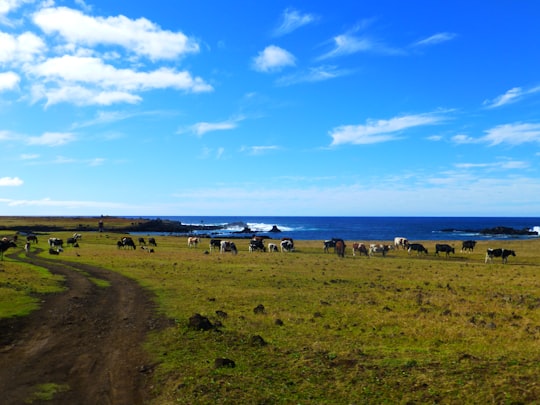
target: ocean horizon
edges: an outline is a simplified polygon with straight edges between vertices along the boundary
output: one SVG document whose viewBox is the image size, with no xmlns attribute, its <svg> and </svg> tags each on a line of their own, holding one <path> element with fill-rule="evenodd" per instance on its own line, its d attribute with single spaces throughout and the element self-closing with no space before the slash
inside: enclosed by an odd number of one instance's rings
<svg viewBox="0 0 540 405">
<path fill-rule="evenodd" d="M 362 217 L 294 216 L 123 216 L 132 219 L 143 218 L 176 221 L 186 225 L 219 226 L 223 228 L 215 231 L 198 231 L 193 234 L 204 234 L 219 238 L 237 236 L 248 228 L 247 234 L 265 235 L 273 238 L 290 237 L 297 240 L 325 240 L 333 238 L 340 238 L 351 241 L 373 240 L 392 241 L 397 235 L 413 240 L 456 240 L 525 239 L 536 238 L 540 232 L 540 217 Z M 481 234 L 481 230 L 497 228 L 496 227 L 535 231 L 537 235 Z M 282 231 L 278 233 L 270 232 L 274 227 Z"/>
</svg>

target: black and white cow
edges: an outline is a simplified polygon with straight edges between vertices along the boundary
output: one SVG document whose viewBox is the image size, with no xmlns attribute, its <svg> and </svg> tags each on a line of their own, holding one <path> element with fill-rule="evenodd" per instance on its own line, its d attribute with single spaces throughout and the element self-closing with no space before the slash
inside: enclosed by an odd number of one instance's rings
<svg viewBox="0 0 540 405">
<path fill-rule="evenodd" d="M 131 248 L 134 250 L 136 250 L 136 246 L 134 240 L 130 237 L 123 237 L 121 240 L 122 244 L 124 248 Z"/>
<path fill-rule="evenodd" d="M 143 246 L 146 245 L 146 241 L 145 241 L 144 237 L 139 237 L 138 240 L 139 246 Z"/>
<path fill-rule="evenodd" d="M 12 248 L 17 247 L 17 246 L 14 240 L 6 238 L 2 238 L 0 241 L 0 260 L 3 260 L 3 256 L 4 252 L 10 248 Z"/>
<path fill-rule="evenodd" d="M 252 239 L 251 241 L 250 239 L 249 250 L 250 252 L 259 251 L 265 252 L 266 250 L 266 248 L 262 239 Z"/>
<path fill-rule="evenodd" d="M 436 244 L 436 250 L 435 255 L 439 255 L 439 252 L 441 252 L 445 253 L 447 258 L 449 257 L 450 253 L 456 254 L 455 253 L 455 248 L 447 244 Z"/>
<path fill-rule="evenodd" d="M 328 253 L 330 248 L 335 248 L 336 240 L 337 239 L 333 239 L 329 240 L 325 240 L 323 243 L 323 249 L 325 253 Z"/>
<path fill-rule="evenodd" d="M 220 244 L 220 253 L 230 252 L 233 254 L 237 254 L 237 248 L 234 242 L 222 240 Z"/>
<path fill-rule="evenodd" d="M 369 255 L 370 257 L 374 255 L 375 254 L 381 254 L 384 258 L 390 249 L 389 245 L 379 244 L 371 244 L 369 250 Z"/>
<path fill-rule="evenodd" d="M 268 246 L 268 251 L 271 252 L 278 252 L 278 246 L 274 243 L 269 243 Z"/>
<path fill-rule="evenodd" d="M 499 249 L 494 249 L 488 248 L 486 252 L 485 263 L 492 262 L 493 258 L 496 257 L 496 258 L 501 257 L 502 259 L 502 264 L 506 264 L 509 256 L 516 256 L 516 255 L 514 250 L 505 249 L 497 248 Z"/>
<path fill-rule="evenodd" d="M 216 249 L 220 250 L 221 246 L 222 239 L 211 239 L 209 243 L 209 249 L 211 253 L 214 249 Z"/>
<path fill-rule="evenodd" d="M 78 239 L 73 237 L 69 237 L 68 239 L 67 237 L 66 243 L 67 245 L 71 245 L 73 247 L 79 247 L 78 243 Z"/>
<path fill-rule="evenodd" d="M 148 240 L 148 244 L 151 246 L 157 247 L 156 239 L 154 237 L 150 237 Z"/>
<path fill-rule="evenodd" d="M 421 253 L 425 253 L 427 256 L 428 252 L 428 251 L 422 244 L 418 243 L 411 243 L 410 245 L 409 243 L 408 251 L 409 255 L 412 251 L 416 251 L 418 256 Z"/>
<path fill-rule="evenodd" d="M 63 247 L 63 240 L 55 237 L 52 237 L 48 239 L 48 243 L 50 248 L 59 247 Z"/>
<path fill-rule="evenodd" d="M 281 253 L 282 252 L 292 252 L 294 249 L 294 244 L 291 240 L 287 239 L 285 239 L 280 242 Z"/>
<path fill-rule="evenodd" d="M 475 246 L 477 242 L 473 240 L 467 240 L 462 242 L 462 246 L 461 251 L 464 252 L 466 251 L 469 252 L 469 253 L 474 251 Z"/>
<path fill-rule="evenodd" d="M 408 248 L 409 242 L 407 238 L 403 237 L 395 237 L 394 240 L 394 245 L 395 249 L 401 249 L 405 250 Z"/>
<path fill-rule="evenodd" d="M 31 235 L 27 235 L 26 240 L 28 242 L 33 242 L 37 244 L 38 243 L 38 239 L 36 235 L 32 234 Z"/>
</svg>

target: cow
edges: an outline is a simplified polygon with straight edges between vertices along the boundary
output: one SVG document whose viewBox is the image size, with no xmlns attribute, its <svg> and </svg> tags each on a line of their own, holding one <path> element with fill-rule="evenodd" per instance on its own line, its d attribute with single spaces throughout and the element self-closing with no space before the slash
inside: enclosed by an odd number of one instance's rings
<svg viewBox="0 0 540 405">
<path fill-rule="evenodd" d="M 220 253 L 230 252 L 233 254 L 237 254 L 237 248 L 234 242 L 222 240 L 220 244 Z"/>
<path fill-rule="evenodd" d="M 211 239 L 209 245 L 209 249 L 211 253 L 214 249 L 218 249 L 218 251 L 221 247 L 221 244 L 222 240 L 220 239 Z"/>
<path fill-rule="evenodd" d="M 400 248 L 404 250 L 408 249 L 409 242 L 407 238 L 403 237 L 395 237 L 394 240 L 394 245 L 395 249 L 399 249 Z"/>
<path fill-rule="evenodd" d="M 418 243 L 410 243 L 408 249 L 408 253 L 409 255 L 412 251 L 416 251 L 418 256 L 421 253 L 425 253 L 427 256 L 428 252 L 428 251 L 422 244 Z"/>
<path fill-rule="evenodd" d="M 280 242 L 281 253 L 282 252 L 290 252 L 294 250 L 294 243 L 291 241 L 293 240 L 285 239 Z"/>
<path fill-rule="evenodd" d="M 60 249 L 49 248 L 49 254 L 52 255 L 59 255 L 61 251 Z"/>
<path fill-rule="evenodd" d="M 255 238 L 250 240 L 249 249 L 250 252 L 259 251 L 266 252 L 266 248 L 262 239 L 257 239 Z"/>
<path fill-rule="evenodd" d="M 29 241 L 27 241 L 24 246 L 24 249 L 27 255 L 29 253 L 31 244 Z"/>
<path fill-rule="evenodd" d="M 124 248 L 131 248 L 134 250 L 136 250 L 136 246 L 134 240 L 130 237 L 123 237 L 121 241 Z"/>
<path fill-rule="evenodd" d="M 269 243 L 268 246 L 268 251 L 271 252 L 278 252 L 278 248 L 276 244 L 274 243 Z"/>
<path fill-rule="evenodd" d="M 335 248 L 336 239 L 332 239 L 330 240 L 325 240 L 324 242 L 323 249 L 325 253 L 328 253 L 330 248 Z"/>
<path fill-rule="evenodd" d="M 70 237 L 68 239 L 67 237 L 66 244 L 69 245 L 70 245 L 74 247 L 79 247 L 78 243 L 76 238 Z"/>
<path fill-rule="evenodd" d="M 143 237 L 139 237 L 138 240 L 139 246 L 143 246 L 146 245 L 146 242 L 144 238 Z"/>
<path fill-rule="evenodd" d="M 73 238 L 77 240 L 82 238 L 82 234 L 78 233 L 74 233 L 72 236 Z"/>
<path fill-rule="evenodd" d="M 370 257 L 377 253 L 381 253 L 384 258 L 390 249 L 390 245 L 378 244 L 371 244 L 369 250 L 369 255 Z"/>
<path fill-rule="evenodd" d="M 356 242 L 352 244 L 353 256 L 356 256 L 357 251 L 361 256 L 363 254 L 367 256 L 368 256 L 368 250 L 365 244 Z"/>
<path fill-rule="evenodd" d="M 188 237 L 188 247 L 197 247 L 199 242 L 200 241 L 198 237 Z"/>
<path fill-rule="evenodd" d="M 148 244 L 151 246 L 157 247 L 157 245 L 156 241 L 154 237 L 150 237 L 148 240 Z"/>
<path fill-rule="evenodd" d="M 435 255 L 439 255 L 439 252 L 443 252 L 446 254 L 446 258 L 448 258 L 451 252 L 455 254 L 455 248 L 447 244 L 436 244 L 436 250 Z"/>
<path fill-rule="evenodd" d="M 477 242 L 473 240 L 467 240 L 462 242 L 462 246 L 461 250 L 462 252 L 466 251 L 470 253 L 474 251 L 475 246 Z"/>
<path fill-rule="evenodd" d="M 63 247 L 63 240 L 55 237 L 53 237 L 48 239 L 48 243 L 51 248 L 56 247 Z"/>
<path fill-rule="evenodd" d="M 492 262 L 493 257 L 501 257 L 503 262 L 501 263 L 506 264 L 509 256 L 516 256 L 515 251 L 513 250 L 505 249 L 497 248 L 499 249 L 494 249 L 488 248 L 486 252 L 485 263 Z"/>
<path fill-rule="evenodd" d="M 38 239 L 36 235 L 31 234 L 26 237 L 26 241 L 29 242 L 33 242 L 37 244 L 38 243 Z"/>
<path fill-rule="evenodd" d="M 281 237 L 281 242 L 287 241 L 291 242 L 284 245 L 289 246 L 289 251 L 295 250 L 294 249 L 294 242 L 293 238 L 289 237 L 283 237 L 282 239 Z"/>
<path fill-rule="evenodd" d="M 3 260 L 3 256 L 4 252 L 10 248 L 18 247 L 17 246 L 17 245 L 13 239 L 3 238 L 0 241 L 0 260 Z"/>
<path fill-rule="evenodd" d="M 335 243 L 335 245 L 334 249 L 336 254 L 340 257 L 345 257 L 345 250 L 346 246 L 345 242 L 341 239 L 337 239 Z"/>
</svg>

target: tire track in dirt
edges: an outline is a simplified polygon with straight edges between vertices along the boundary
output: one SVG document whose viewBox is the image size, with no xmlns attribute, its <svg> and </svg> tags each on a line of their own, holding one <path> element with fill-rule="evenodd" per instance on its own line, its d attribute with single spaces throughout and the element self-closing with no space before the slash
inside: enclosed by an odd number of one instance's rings
<svg viewBox="0 0 540 405">
<path fill-rule="evenodd" d="M 21 260 L 47 269 L 54 274 L 62 274 L 65 278 L 66 291 L 43 296 L 40 309 L 21 319 L 4 321 L 0 325 L 0 402 L 5 405 L 23 404 L 29 399 L 39 384 L 54 384 L 67 390 L 56 394 L 53 401 L 45 402 L 49 404 L 121 404 L 131 405 L 144 403 L 147 396 L 149 379 L 153 367 L 142 345 L 149 330 L 165 327 L 168 323 L 163 317 L 158 316 L 150 294 L 135 282 L 115 272 L 91 265 L 43 258 L 34 253 Z M 98 287 L 89 277 L 97 278 L 109 282 L 109 287 Z"/>
</svg>

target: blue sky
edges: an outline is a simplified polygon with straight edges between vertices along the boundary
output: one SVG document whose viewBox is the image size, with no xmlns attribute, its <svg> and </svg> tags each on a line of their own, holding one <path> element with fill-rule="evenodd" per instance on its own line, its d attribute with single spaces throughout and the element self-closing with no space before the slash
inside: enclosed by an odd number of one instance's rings
<svg viewBox="0 0 540 405">
<path fill-rule="evenodd" d="M 0 215 L 208 215 L 469 216 L 538 216 L 540 211 L 540 5 L 538 1 L 444 2 L 422 1 L 185 1 L 68 1 L 0 0 Z"/>
</svg>

